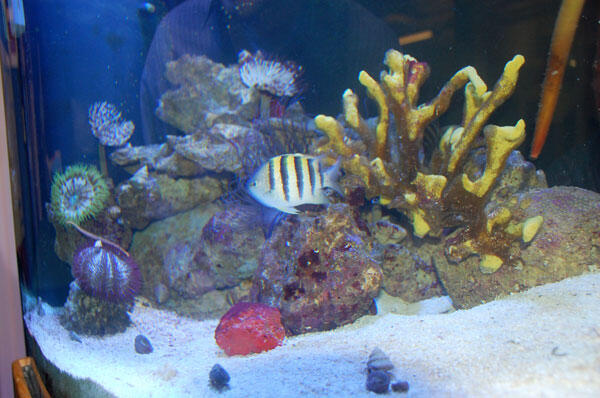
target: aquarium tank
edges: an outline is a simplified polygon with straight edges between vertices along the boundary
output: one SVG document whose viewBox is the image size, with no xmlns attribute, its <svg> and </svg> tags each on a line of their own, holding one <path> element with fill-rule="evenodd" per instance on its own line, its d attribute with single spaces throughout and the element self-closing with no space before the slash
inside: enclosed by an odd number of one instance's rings
<svg viewBox="0 0 600 398">
<path fill-rule="evenodd" d="M 589 0 L 175 0 L 137 1 L 9 0 L 2 2 L 2 74 L 7 118 L 9 155 L 22 306 L 28 355 L 33 357 L 49 395 L 56 397 L 338 397 L 388 395 L 428 397 L 534 396 L 555 397 L 600 396 L 600 2 Z"/>
</svg>

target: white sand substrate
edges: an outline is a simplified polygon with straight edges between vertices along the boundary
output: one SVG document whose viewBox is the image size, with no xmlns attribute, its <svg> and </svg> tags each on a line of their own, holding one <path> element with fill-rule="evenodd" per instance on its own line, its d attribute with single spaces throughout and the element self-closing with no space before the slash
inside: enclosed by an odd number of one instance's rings
<svg viewBox="0 0 600 398">
<path fill-rule="evenodd" d="M 217 320 L 200 322 L 138 305 L 131 316 L 138 328 L 131 327 L 124 333 L 105 338 L 81 337 L 82 343 L 71 339 L 50 307 L 30 311 L 25 317 L 28 328 L 39 344 L 45 356 L 60 369 L 78 378 L 90 378 L 118 397 L 337 397 L 378 396 L 365 390 L 365 366 L 368 355 L 375 346 L 382 349 L 395 365 L 396 379 L 409 381 L 410 389 L 407 394 L 389 393 L 397 396 L 443 397 L 600 397 L 600 273 L 580 276 L 540 287 L 467 310 L 448 312 L 448 298 L 439 298 L 411 306 L 398 305 L 388 297 L 378 302 L 380 315 L 363 317 L 353 324 L 335 330 L 287 338 L 282 346 L 268 352 L 246 356 L 227 357 L 215 343 L 214 332 Z M 208 374 L 214 363 L 219 363 L 231 374 L 230 389 L 221 394 L 208 387 Z M 154 348 L 153 354 L 141 355 L 134 352 L 134 337 L 140 333 L 147 335 Z"/>
</svg>

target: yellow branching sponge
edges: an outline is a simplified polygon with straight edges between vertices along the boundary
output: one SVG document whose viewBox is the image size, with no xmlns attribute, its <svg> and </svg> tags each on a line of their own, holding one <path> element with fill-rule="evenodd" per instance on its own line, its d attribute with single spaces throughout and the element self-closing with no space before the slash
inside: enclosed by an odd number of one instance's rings
<svg viewBox="0 0 600 398">
<path fill-rule="evenodd" d="M 379 111 L 376 125 L 372 126 L 363 119 L 358 110 L 359 97 L 349 89 L 343 93 L 344 122 L 322 114 L 315 118 L 316 127 L 325 133 L 326 137 L 319 143 L 317 151 L 333 162 L 339 157 L 346 172 L 357 177 L 363 183 L 368 198 L 379 197 L 381 205 L 401 210 L 412 222 L 414 235 L 421 237 L 428 235 L 439 236 L 443 228 L 465 226 L 465 234 L 447 246 L 447 256 L 457 262 L 472 254 L 480 254 L 482 272 L 495 272 L 505 260 L 502 248 L 517 239 L 529 242 L 541 224 L 542 220 L 531 220 L 521 223 L 513 222 L 510 210 L 503 208 L 494 209 L 493 214 L 485 214 L 484 209 L 491 189 L 504 169 L 508 157 L 525 139 L 525 123 L 521 119 L 513 126 L 498 126 L 486 124 L 492 113 L 513 93 L 524 57 L 518 54 L 507 63 L 501 76 L 490 92 L 473 67 L 465 67 L 452 76 L 434 99 L 418 105 L 419 90 L 431 72 L 428 65 L 398 51 L 388 50 L 384 60 L 389 70 L 381 72 L 379 82 L 363 70 L 359 75 L 359 82 L 364 86 L 369 97 L 376 101 Z M 465 98 L 462 124 L 447 129 L 426 164 L 422 155 L 424 134 L 428 125 L 447 110 L 454 93 L 463 89 Z M 485 168 L 479 178 L 472 180 L 462 169 L 481 132 L 485 136 L 486 154 Z M 355 130 L 359 139 L 352 140 L 344 131 L 345 127 Z"/>
</svg>

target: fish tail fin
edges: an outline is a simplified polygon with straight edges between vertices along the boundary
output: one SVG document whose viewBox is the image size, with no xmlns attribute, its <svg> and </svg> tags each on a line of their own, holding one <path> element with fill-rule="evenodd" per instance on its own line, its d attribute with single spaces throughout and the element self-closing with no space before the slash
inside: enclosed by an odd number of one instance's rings
<svg viewBox="0 0 600 398">
<path fill-rule="evenodd" d="M 338 180 L 341 174 L 341 158 L 338 157 L 335 163 L 324 172 L 326 177 L 323 186 L 332 189 L 342 196 L 344 196 L 343 190 L 338 183 Z"/>
</svg>

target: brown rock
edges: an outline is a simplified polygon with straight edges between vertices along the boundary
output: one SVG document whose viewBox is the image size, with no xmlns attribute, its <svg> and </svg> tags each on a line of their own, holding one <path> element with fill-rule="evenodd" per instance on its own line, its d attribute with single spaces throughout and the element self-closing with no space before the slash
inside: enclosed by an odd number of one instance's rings
<svg viewBox="0 0 600 398">
<path fill-rule="evenodd" d="M 382 279 L 382 273 L 378 264 L 370 257 L 365 233 L 358 228 L 349 206 L 342 204 L 329 205 L 325 213 L 314 214 L 307 213 L 294 217 L 289 217 L 279 225 L 265 244 L 256 274 L 251 294 L 253 300 L 278 307 L 282 315 L 282 321 L 287 331 L 293 335 L 314 331 L 327 330 L 350 323 L 371 311 L 374 297 L 378 294 Z"/>
<path fill-rule="evenodd" d="M 443 291 L 442 287 L 438 280 L 431 258 L 426 259 L 421 257 L 419 253 L 414 250 L 411 245 L 388 244 L 383 247 L 382 256 L 381 267 L 383 271 L 383 288 L 391 296 L 399 297 L 408 302 L 416 302 L 429 298 L 442 295 Z"/>
<path fill-rule="evenodd" d="M 147 168 L 143 168 L 128 180 L 119 185 L 116 190 L 116 198 L 121 209 L 123 221 L 126 225 L 136 229 L 143 229 L 152 221 L 162 219 L 193 208 L 201 204 L 211 202 L 223 194 L 226 184 L 221 180 L 209 176 L 188 179 L 184 178 L 175 179 L 163 174 L 148 173 Z"/>
<path fill-rule="evenodd" d="M 445 257 L 440 245 L 434 253 L 435 263 L 440 279 L 457 308 L 469 308 L 507 294 L 520 291 L 534 286 L 557 281 L 586 272 L 597 270 L 600 263 L 600 194 L 575 187 L 552 187 L 554 188 L 532 190 L 516 195 L 511 211 L 518 221 L 540 215 L 544 218 L 543 224 L 533 240 L 528 245 L 518 239 L 508 249 L 510 261 L 502 265 L 495 273 L 483 274 L 479 267 L 480 257 L 470 256 L 458 264 L 449 263 Z"/>
<path fill-rule="evenodd" d="M 167 63 L 166 78 L 174 85 L 178 87 L 163 94 L 160 99 L 156 114 L 162 120 L 189 134 L 194 132 L 201 128 L 207 128 L 218 122 L 232 122 L 237 123 L 251 120 L 258 113 L 259 96 L 257 91 L 246 87 L 241 81 L 237 64 L 229 67 L 213 62 L 205 56 L 196 56 L 184 55 L 180 59 Z"/>
</svg>

